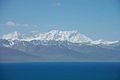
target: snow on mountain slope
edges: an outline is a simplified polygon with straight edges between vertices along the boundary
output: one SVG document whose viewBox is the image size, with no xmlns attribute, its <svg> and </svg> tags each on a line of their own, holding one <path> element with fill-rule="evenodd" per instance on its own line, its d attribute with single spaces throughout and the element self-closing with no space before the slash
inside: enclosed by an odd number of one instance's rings
<svg viewBox="0 0 120 80">
<path fill-rule="evenodd" d="M 46 33 L 42 33 L 36 34 L 33 36 L 28 37 L 24 40 L 30 40 L 28 41 L 35 40 L 49 40 L 62 41 L 66 41 L 70 42 L 75 43 L 87 42 L 92 41 L 92 40 L 84 35 L 81 34 L 77 31 L 61 31 L 57 30 L 54 30 L 50 31 Z"/>
<path fill-rule="evenodd" d="M 108 45 L 118 43 L 120 41 L 111 41 L 99 40 L 95 40 L 97 41 L 92 41 L 91 44 L 97 44 L 95 45 L 100 44 Z"/>
<path fill-rule="evenodd" d="M 107 44 L 108 45 L 113 44 L 119 42 L 117 41 L 112 41 L 98 40 L 93 40 L 88 37 L 84 35 L 79 33 L 79 32 L 75 30 L 71 31 L 63 31 L 57 30 L 53 30 L 45 33 L 39 33 L 41 32 L 30 34 L 31 35 L 27 34 L 29 35 L 24 35 L 17 32 L 10 33 L 2 36 L 2 39 L 10 40 L 14 40 L 29 41 L 36 40 L 47 41 L 51 40 L 56 41 L 67 41 L 73 43 L 85 43 L 94 45 L 103 44 Z"/>
<path fill-rule="evenodd" d="M 11 40 L 18 40 L 22 38 L 22 35 L 19 33 L 15 31 L 15 32 L 10 33 L 2 36 L 2 39 Z"/>
</svg>

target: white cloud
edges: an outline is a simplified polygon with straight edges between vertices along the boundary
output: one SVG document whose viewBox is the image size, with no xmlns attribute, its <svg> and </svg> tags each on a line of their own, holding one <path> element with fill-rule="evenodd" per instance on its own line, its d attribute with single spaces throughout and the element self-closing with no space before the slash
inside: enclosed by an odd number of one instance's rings
<svg viewBox="0 0 120 80">
<path fill-rule="evenodd" d="M 16 23 L 12 21 L 9 21 L 3 24 L 0 23 L 0 26 L 4 26 L 13 27 L 38 27 L 38 25 L 34 24 L 21 23 Z"/>
<path fill-rule="evenodd" d="M 5 23 L 7 24 L 5 25 L 10 26 L 16 26 L 16 23 L 12 21 L 9 21 Z"/>
<path fill-rule="evenodd" d="M 38 27 L 38 25 L 32 24 L 20 24 L 21 27 Z"/>
</svg>

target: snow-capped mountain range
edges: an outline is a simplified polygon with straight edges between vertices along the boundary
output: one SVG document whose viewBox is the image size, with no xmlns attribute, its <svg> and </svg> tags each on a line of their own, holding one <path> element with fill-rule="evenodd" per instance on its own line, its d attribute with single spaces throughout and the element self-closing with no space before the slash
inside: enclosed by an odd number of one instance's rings
<svg viewBox="0 0 120 80">
<path fill-rule="evenodd" d="M 99 40 L 93 40 L 90 38 L 80 33 L 76 30 L 70 31 L 63 31 L 57 30 L 53 30 L 45 33 L 36 32 L 38 33 L 35 32 L 30 34 L 20 34 L 19 32 L 15 32 L 17 31 L 7 34 L 4 35 L 0 38 L 2 39 L 11 40 L 12 41 L 16 40 L 23 41 L 29 41 L 36 40 L 47 41 L 51 40 L 56 41 L 65 41 L 73 43 L 80 43 L 93 44 L 97 45 L 98 44 L 103 44 L 107 45 L 114 44 L 118 43 L 120 41 L 113 41 Z"/>
<path fill-rule="evenodd" d="M 98 40 L 94 40 L 82 34 L 75 30 L 73 31 L 65 31 L 53 30 L 45 33 L 35 32 L 28 34 L 21 34 L 17 32 L 10 33 L 5 35 L 1 36 L 0 41 L 0 61 L 36 61 L 53 60 L 51 61 L 58 60 L 65 60 L 69 61 L 73 60 L 77 61 L 82 60 L 115 60 L 120 61 L 120 41 L 112 41 Z"/>
</svg>

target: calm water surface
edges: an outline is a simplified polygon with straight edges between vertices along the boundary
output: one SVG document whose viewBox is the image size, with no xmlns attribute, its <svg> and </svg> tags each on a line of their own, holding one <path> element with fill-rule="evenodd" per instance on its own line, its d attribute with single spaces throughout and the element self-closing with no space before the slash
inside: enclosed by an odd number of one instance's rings
<svg viewBox="0 0 120 80">
<path fill-rule="evenodd" d="M 0 63 L 0 80 L 120 80 L 120 62 L 57 62 L 42 62 L 38 63 Z"/>
</svg>

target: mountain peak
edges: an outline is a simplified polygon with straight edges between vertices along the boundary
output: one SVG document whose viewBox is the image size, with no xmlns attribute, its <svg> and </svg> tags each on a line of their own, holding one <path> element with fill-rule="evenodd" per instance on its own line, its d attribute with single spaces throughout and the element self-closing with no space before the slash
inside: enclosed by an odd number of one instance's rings
<svg viewBox="0 0 120 80">
<path fill-rule="evenodd" d="M 66 41 L 74 43 L 88 42 L 93 40 L 84 35 L 79 33 L 77 30 L 67 31 L 55 30 L 51 30 L 51 31 L 43 33 L 37 32 L 39 33 L 32 34 L 28 36 L 29 35 L 24 35 L 24 37 L 23 39 L 23 35 L 22 35 L 16 31 L 5 35 L 3 35 L 2 39 L 13 40 L 24 40 L 28 41 L 35 40 L 47 40 L 62 41 Z"/>
<path fill-rule="evenodd" d="M 2 39 L 11 40 L 15 40 L 30 41 L 35 40 L 48 41 L 52 40 L 53 41 L 65 41 L 73 43 L 87 43 L 95 45 L 102 44 L 107 44 L 107 45 L 116 43 L 119 41 L 113 41 L 99 40 L 93 40 L 90 38 L 80 33 L 79 31 L 75 30 L 69 31 L 55 30 L 50 30 L 52 31 L 42 33 L 40 32 L 29 34 L 24 35 L 19 33 L 19 32 L 16 31 L 2 36 Z"/>
<path fill-rule="evenodd" d="M 21 38 L 21 34 L 19 32 L 15 31 L 13 32 L 2 36 L 2 39 L 13 40 L 19 40 Z"/>
<path fill-rule="evenodd" d="M 55 30 L 51 30 L 53 31 L 50 31 L 46 33 L 43 34 L 46 40 L 50 40 L 61 41 L 66 41 L 70 42 L 75 43 L 87 42 L 92 41 L 91 39 L 84 35 L 79 33 L 77 30 L 67 31 Z"/>
</svg>

